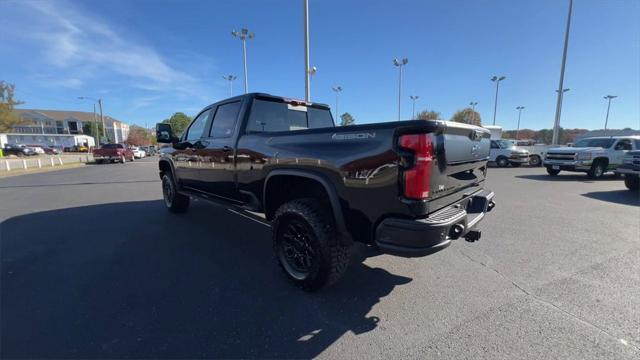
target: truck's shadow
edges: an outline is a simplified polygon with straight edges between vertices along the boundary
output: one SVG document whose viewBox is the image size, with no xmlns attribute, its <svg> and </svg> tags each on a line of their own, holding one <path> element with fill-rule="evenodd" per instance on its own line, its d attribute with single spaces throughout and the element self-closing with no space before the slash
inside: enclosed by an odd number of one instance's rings
<svg viewBox="0 0 640 360">
<path fill-rule="evenodd" d="M 622 190 L 604 191 L 593 192 L 589 192 L 581 195 L 589 198 L 604 201 L 611 202 L 624 205 L 631 205 L 640 206 L 640 197 L 637 191 L 630 191 L 626 189 Z"/>
<path fill-rule="evenodd" d="M 281 275 L 271 255 L 270 228 L 208 204 L 196 203 L 187 215 L 168 215 L 160 201 L 107 204 L 49 211 L 15 217 L 0 224 L 1 296 L 0 308 L 1 358 L 266 358 L 304 358 L 316 356 L 348 331 L 357 334 L 372 330 L 385 321 L 368 315 L 371 308 L 396 287 L 412 280 L 361 263 L 362 252 L 355 253 L 355 260 L 344 279 L 333 287 L 317 294 L 307 294 L 292 287 Z"/>
<path fill-rule="evenodd" d="M 553 182 L 578 181 L 586 183 L 590 183 L 604 181 L 622 181 L 622 179 L 612 174 L 606 174 L 602 177 L 598 179 L 593 179 L 582 173 L 574 173 L 560 174 L 556 176 L 551 176 L 546 174 L 535 174 L 517 175 L 514 177 L 518 178 L 530 180 Z"/>
</svg>

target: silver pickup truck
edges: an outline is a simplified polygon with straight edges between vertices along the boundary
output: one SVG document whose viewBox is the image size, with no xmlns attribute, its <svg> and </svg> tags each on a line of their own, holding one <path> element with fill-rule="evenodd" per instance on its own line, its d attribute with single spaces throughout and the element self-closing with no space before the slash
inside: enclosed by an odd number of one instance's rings
<svg viewBox="0 0 640 360">
<path fill-rule="evenodd" d="M 615 173 L 624 176 L 625 185 L 629 190 L 636 191 L 640 189 L 640 150 L 627 152 L 623 159 L 623 163 L 615 171 Z M 636 140 L 636 149 L 640 147 L 638 142 L 640 141 Z"/>
<path fill-rule="evenodd" d="M 600 178 L 608 171 L 612 171 L 622 164 L 625 154 L 629 151 L 640 149 L 640 136 L 621 136 L 617 137 L 599 137 L 587 138 L 579 140 L 571 147 L 550 148 L 547 152 L 543 163 L 546 168 L 549 175 L 554 176 L 558 175 L 562 171 L 585 172 L 592 178 Z"/>
</svg>

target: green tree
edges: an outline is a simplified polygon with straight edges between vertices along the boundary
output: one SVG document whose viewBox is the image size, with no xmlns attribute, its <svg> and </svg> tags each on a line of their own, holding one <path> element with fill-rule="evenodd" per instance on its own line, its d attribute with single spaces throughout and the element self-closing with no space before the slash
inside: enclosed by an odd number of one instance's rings
<svg viewBox="0 0 640 360">
<path fill-rule="evenodd" d="M 474 125 L 481 126 L 481 118 L 479 113 L 471 108 L 465 108 L 455 112 L 451 118 L 450 121 L 470 124 Z"/>
<path fill-rule="evenodd" d="M 440 113 L 433 110 L 424 110 L 420 112 L 419 112 L 417 116 L 417 119 L 422 120 L 436 120 L 440 119 Z"/>
<path fill-rule="evenodd" d="M 183 133 L 191 122 L 192 118 L 181 112 L 175 112 L 169 119 L 165 119 L 162 123 L 167 123 L 171 125 L 174 135 L 179 136 Z"/>
<path fill-rule="evenodd" d="M 0 133 L 11 132 L 14 127 L 25 122 L 14 112 L 14 107 L 18 105 L 25 103 L 14 99 L 15 84 L 10 84 L 4 81 L 0 81 Z"/>
<path fill-rule="evenodd" d="M 343 113 L 345 114 L 340 115 L 340 117 L 341 121 L 340 126 L 346 126 L 355 124 L 355 118 L 353 118 L 353 116 L 347 112 Z"/>
<path fill-rule="evenodd" d="M 101 138 L 103 133 L 103 126 L 101 122 L 97 121 L 98 122 L 89 122 L 83 123 L 82 129 L 83 133 L 83 134 L 95 137 L 97 139 Z M 97 128 L 97 132 L 96 134 L 96 130 Z"/>
</svg>

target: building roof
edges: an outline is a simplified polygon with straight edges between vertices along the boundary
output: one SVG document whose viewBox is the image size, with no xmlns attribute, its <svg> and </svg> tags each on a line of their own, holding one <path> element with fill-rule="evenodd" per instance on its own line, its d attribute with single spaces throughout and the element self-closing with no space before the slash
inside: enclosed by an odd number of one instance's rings
<svg viewBox="0 0 640 360">
<path fill-rule="evenodd" d="M 53 120 L 62 121 L 70 119 L 74 119 L 85 122 L 91 122 L 94 120 L 93 116 L 93 112 L 72 111 L 60 110 L 23 109 L 14 109 L 15 113 L 21 117 L 30 120 Z M 113 118 L 107 115 L 104 115 L 105 120 L 120 123 L 124 123 L 121 121 Z"/>
</svg>

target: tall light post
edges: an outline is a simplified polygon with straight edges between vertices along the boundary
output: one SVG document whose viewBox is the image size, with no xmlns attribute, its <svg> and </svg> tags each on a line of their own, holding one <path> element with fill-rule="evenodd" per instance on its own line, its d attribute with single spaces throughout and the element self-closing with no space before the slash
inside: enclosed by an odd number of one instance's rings
<svg viewBox="0 0 640 360">
<path fill-rule="evenodd" d="M 243 55 L 244 77 L 244 85 L 245 93 L 248 93 L 248 85 L 247 58 L 246 41 L 254 38 L 255 34 L 251 32 L 246 28 L 242 28 L 240 32 L 233 30 L 231 34 L 236 38 L 238 38 L 242 41 L 243 49 Z"/>
<path fill-rule="evenodd" d="M 571 90 L 569 89 L 571 88 L 564 88 L 561 93 L 557 90 L 555 90 L 556 93 L 560 93 L 560 107 L 557 110 L 557 114 L 559 118 L 561 115 L 563 102 L 564 94 L 565 93 Z"/>
<path fill-rule="evenodd" d="M 339 105 L 339 96 L 342 91 L 343 90 L 341 86 L 335 86 L 337 87 L 332 87 L 333 92 L 334 91 L 336 95 L 335 106 L 335 118 L 338 119 L 339 115 L 338 107 Z"/>
<path fill-rule="evenodd" d="M 612 95 L 608 95 L 603 97 L 604 99 L 608 100 L 608 104 L 607 109 L 605 121 L 604 130 L 605 136 L 606 134 L 607 128 L 609 115 L 611 100 L 617 97 L 617 96 Z"/>
<path fill-rule="evenodd" d="M 475 106 L 479 103 L 477 102 L 472 101 L 468 104 L 471 106 L 472 110 L 472 121 L 476 120 L 475 119 Z"/>
<path fill-rule="evenodd" d="M 230 95 L 232 98 L 233 94 L 233 81 L 237 79 L 237 77 L 233 75 L 229 74 L 231 75 L 226 76 L 222 76 L 222 78 L 228 81 L 229 81 L 230 87 Z"/>
<path fill-rule="evenodd" d="M 420 99 L 419 98 L 419 96 L 410 95 L 410 99 L 412 100 L 412 120 L 415 119 L 415 106 L 416 100 Z"/>
<path fill-rule="evenodd" d="M 406 58 L 401 59 L 403 60 L 398 60 L 397 58 L 393 60 L 393 64 L 397 67 L 399 68 L 399 77 L 398 98 L 398 122 L 401 118 L 401 97 L 402 81 L 403 67 L 408 63 L 408 59 Z"/>
<path fill-rule="evenodd" d="M 309 57 L 309 16 L 308 11 L 309 7 L 308 0 L 303 0 L 304 4 L 303 8 L 304 12 L 303 14 L 304 22 L 304 61 L 305 83 L 305 101 L 310 102 L 311 100 L 310 89 L 311 75 L 311 71 Z"/>
<path fill-rule="evenodd" d="M 494 105 L 493 124 L 494 126 L 496 122 L 496 116 L 498 99 L 499 83 L 505 79 L 506 79 L 506 76 L 494 76 L 489 80 L 496 83 L 496 88 Z"/>
<path fill-rule="evenodd" d="M 522 110 L 526 107 L 522 106 L 519 106 L 515 108 L 518 110 L 518 118 L 517 127 L 516 136 L 516 140 L 519 140 L 519 132 L 521 116 Z"/>
<path fill-rule="evenodd" d="M 78 97 L 78 99 L 83 100 L 91 100 L 97 102 L 99 106 L 100 116 L 101 122 L 103 126 L 103 132 L 102 136 L 106 138 L 106 128 L 105 126 L 103 113 L 102 100 L 101 98 L 97 99 L 90 97 L 86 97 L 80 96 L 82 97 Z M 101 142 L 98 135 L 96 139 L 97 144 L 100 145 Z M 96 133 L 98 133 L 98 130 L 96 125 Z M 115 133 L 115 128 L 114 131 Z"/>
<path fill-rule="evenodd" d="M 559 84 L 557 92 L 558 93 L 557 97 L 556 114 L 554 124 L 552 140 L 552 145 L 557 145 L 558 141 L 560 123 L 561 111 L 563 96 L 563 85 L 565 69 L 568 46 L 571 19 L 572 11 L 572 6 L 573 0 L 569 0 L 569 7 L 565 32 L 563 54 L 561 64 Z"/>
</svg>

